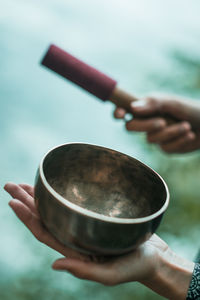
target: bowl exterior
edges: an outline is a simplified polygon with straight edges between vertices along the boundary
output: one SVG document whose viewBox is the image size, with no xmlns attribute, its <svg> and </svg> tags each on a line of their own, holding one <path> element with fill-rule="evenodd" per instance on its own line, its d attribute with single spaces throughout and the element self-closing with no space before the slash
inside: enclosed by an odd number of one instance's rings
<svg viewBox="0 0 200 300">
<path fill-rule="evenodd" d="M 137 224 L 130 224 L 109 222 L 99 219 L 90 217 L 71 208 L 69 204 L 65 205 L 56 198 L 48 189 L 45 185 L 38 170 L 35 182 L 35 200 L 39 213 L 44 224 L 48 231 L 58 240 L 65 245 L 86 254 L 93 255 L 118 255 L 126 253 L 136 248 L 153 234 L 157 228 L 162 218 L 162 214 L 152 220 Z"/>
</svg>

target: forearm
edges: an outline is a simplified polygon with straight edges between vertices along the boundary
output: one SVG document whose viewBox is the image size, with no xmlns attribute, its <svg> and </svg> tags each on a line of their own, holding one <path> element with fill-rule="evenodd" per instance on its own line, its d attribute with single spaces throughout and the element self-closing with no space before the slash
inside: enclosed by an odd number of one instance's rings
<svg viewBox="0 0 200 300">
<path fill-rule="evenodd" d="M 174 253 L 170 250 L 168 250 L 168 254 L 160 256 L 159 264 L 155 273 L 150 280 L 143 280 L 141 283 L 154 291 L 164 297 L 171 300 L 185 300 L 187 296 L 188 289 L 190 284 L 194 267 L 194 263 L 179 257 Z"/>
</svg>

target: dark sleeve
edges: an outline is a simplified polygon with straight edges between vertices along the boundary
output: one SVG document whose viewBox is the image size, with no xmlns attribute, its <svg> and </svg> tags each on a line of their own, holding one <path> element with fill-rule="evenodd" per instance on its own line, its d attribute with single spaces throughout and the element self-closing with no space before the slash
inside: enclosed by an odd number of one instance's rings
<svg viewBox="0 0 200 300">
<path fill-rule="evenodd" d="M 194 269 L 192 277 L 188 291 L 187 297 L 186 300 L 192 300 L 196 299 L 200 300 L 200 263 L 196 263 Z"/>
</svg>

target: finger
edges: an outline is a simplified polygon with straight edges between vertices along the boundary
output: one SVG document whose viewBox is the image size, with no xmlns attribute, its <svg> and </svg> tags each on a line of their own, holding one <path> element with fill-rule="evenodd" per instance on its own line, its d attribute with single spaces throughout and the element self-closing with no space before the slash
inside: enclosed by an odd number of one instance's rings
<svg viewBox="0 0 200 300">
<path fill-rule="evenodd" d="M 23 188 L 30 196 L 34 198 L 34 188 L 31 186 L 27 184 L 19 184 L 19 186 Z"/>
<path fill-rule="evenodd" d="M 92 262 L 84 262 L 79 260 L 62 258 L 57 260 L 53 263 L 52 268 L 55 270 L 64 270 L 69 272 L 75 276 L 79 278 L 94 281 L 101 283 L 105 285 L 113 285 L 119 283 L 117 277 L 118 277 L 113 269 L 108 267 L 107 264 L 100 264 Z"/>
<path fill-rule="evenodd" d="M 130 110 L 131 110 L 133 114 L 143 116 L 148 116 L 150 115 L 159 113 L 161 109 L 161 101 L 154 99 L 150 98 L 147 98 L 132 102 L 131 102 L 130 106 Z"/>
<path fill-rule="evenodd" d="M 14 199 L 9 202 L 10 206 L 13 210 L 17 216 L 39 241 L 49 245 L 50 246 L 55 244 L 54 242 L 54 238 L 49 234 L 42 224 L 39 218 L 34 215 L 31 211 L 29 207 L 28 207 L 18 199 Z"/>
<path fill-rule="evenodd" d="M 17 199 L 14 199 L 9 202 L 9 206 L 10 206 L 17 216 L 24 224 L 33 234 L 37 239 L 43 242 L 44 241 L 46 237 L 44 237 L 46 233 L 45 234 L 45 230 L 40 221 L 39 218 L 34 215 L 28 206 L 27 207 L 24 203 Z"/>
<path fill-rule="evenodd" d="M 20 220 L 26 225 L 31 223 L 33 216 L 33 215 L 30 209 L 23 203 L 20 200 L 16 199 L 12 199 L 9 203 L 9 205 L 15 213 Z"/>
<path fill-rule="evenodd" d="M 136 119 L 136 118 L 126 123 L 126 126 L 127 130 L 131 131 L 144 132 L 151 132 L 163 129 L 166 125 L 166 121 L 164 119 L 160 118 L 142 119 Z"/>
<path fill-rule="evenodd" d="M 12 197 L 19 200 L 29 207 L 32 212 L 37 215 L 38 215 L 38 213 L 36 209 L 33 197 L 28 194 L 23 188 L 16 184 L 12 183 L 7 183 L 4 188 Z"/>
<path fill-rule="evenodd" d="M 185 144 L 181 149 L 182 151 L 179 153 L 185 153 L 194 151 L 200 148 L 200 134 L 195 132 L 195 139 Z"/>
<path fill-rule="evenodd" d="M 123 119 L 126 113 L 126 112 L 123 108 L 119 108 L 119 107 L 115 109 L 114 113 L 114 117 L 118 119 Z"/>
<path fill-rule="evenodd" d="M 32 233 L 36 238 L 36 239 L 57 251 L 62 254 L 62 255 L 81 259 L 88 260 L 90 259 L 86 256 L 81 254 L 67 247 L 66 247 L 54 238 L 46 229 L 41 222 L 42 221 L 31 212 L 30 208 L 20 201 L 16 199 L 14 199 L 9 202 L 10 206 L 13 210 L 17 216 Z"/>
<path fill-rule="evenodd" d="M 189 132 L 185 134 L 185 135 L 174 141 L 167 143 L 160 144 L 160 148 L 164 151 L 168 153 L 181 153 L 185 152 L 185 146 L 186 148 L 189 144 L 190 143 L 195 140 L 195 134 L 193 132 Z"/>
<path fill-rule="evenodd" d="M 186 134 L 191 128 L 190 124 L 187 122 L 183 122 L 179 123 L 168 126 L 162 130 L 156 131 L 158 132 L 153 132 L 148 134 L 147 137 L 148 142 L 153 143 L 159 143 L 168 142 L 174 139 Z"/>
</svg>

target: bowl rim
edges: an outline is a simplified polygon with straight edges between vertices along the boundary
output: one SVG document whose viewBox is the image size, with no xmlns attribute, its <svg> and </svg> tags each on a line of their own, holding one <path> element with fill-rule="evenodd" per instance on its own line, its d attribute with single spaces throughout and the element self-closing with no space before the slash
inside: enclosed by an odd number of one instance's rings
<svg viewBox="0 0 200 300">
<path fill-rule="evenodd" d="M 79 142 L 72 142 L 68 143 L 61 144 L 50 149 L 43 157 L 40 163 L 39 168 L 39 174 L 41 177 L 42 181 L 46 188 L 53 197 L 61 203 L 61 204 L 77 213 L 82 215 L 88 217 L 111 223 L 126 224 L 135 224 L 144 223 L 152 220 L 156 218 L 160 215 L 164 213 L 167 208 L 169 204 L 170 195 L 169 192 L 168 187 L 163 178 L 155 171 L 150 167 L 139 160 L 131 156 L 111 148 L 106 147 L 94 144 Z M 69 145 L 84 145 L 97 147 L 102 149 L 114 151 L 115 152 L 126 156 L 137 161 L 146 168 L 157 177 L 159 178 L 165 189 L 166 194 L 166 198 L 164 203 L 160 209 L 154 213 L 150 215 L 144 217 L 138 218 L 126 218 L 112 217 L 101 214 L 82 207 L 78 205 L 73 203 L 62 196 L 51 187 L 46 178 L 44 174 L 43 167 L 44 162 L 48 155 L 52 152 L 59 148 L 65 147 Z"/>
</svg>

